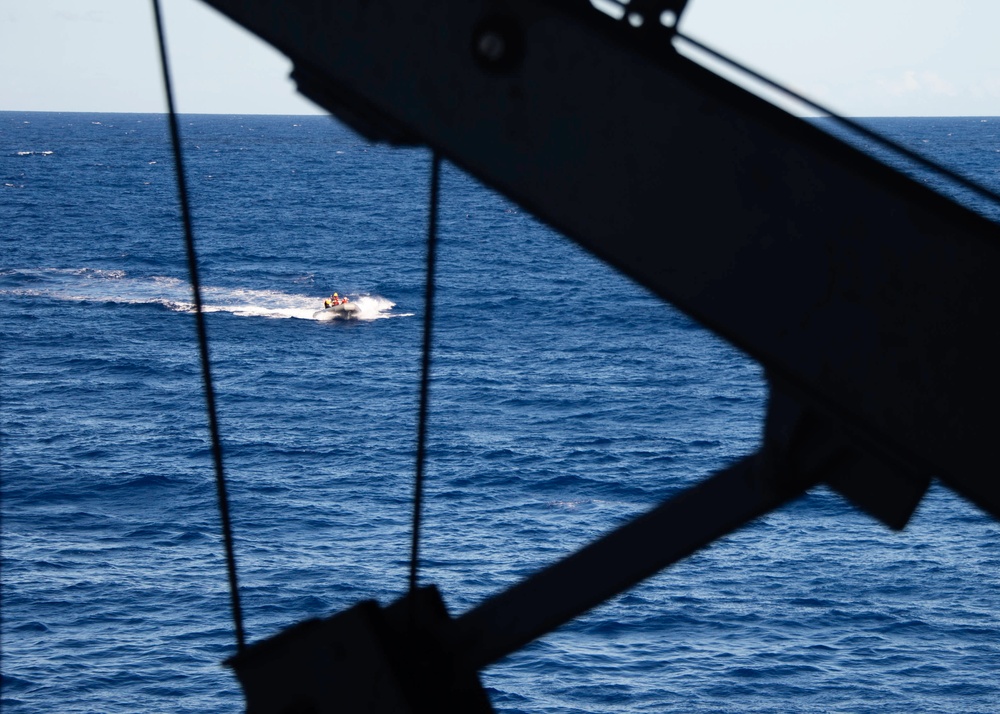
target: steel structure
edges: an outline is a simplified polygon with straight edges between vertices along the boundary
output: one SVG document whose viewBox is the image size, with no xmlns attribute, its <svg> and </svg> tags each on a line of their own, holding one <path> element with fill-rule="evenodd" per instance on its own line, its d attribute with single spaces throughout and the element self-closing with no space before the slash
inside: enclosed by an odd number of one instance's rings
<svg viewBox="0 0 1000 714">
<path fill-rule="evenodd" d="M 475 672 L 591 607 L 823 481 L 893 528 L 903 527 L 933 476 L 999 518 L 1000 489 L 992 443 L 1000 387 L 987 325 L 1000 311 L 1000 295 L 991 284 L 1000 270 L 1000 227 L 678 54 L 671 41 L 685 2 L 603 0 L 603 14 L 583 0 L 205 0 L 292 58 L 299 90 L 372 140 L 429 146 L 725 338 L 765 366 L 771 389 L 763 448 L 672 500 L 458 618 L 449 617 L 432 587 L 386 609 L 369 602 L 325 620 L 302 623 L 231 660 L 247 694 L 248 711 L 489 711 Z"/>
</svg>

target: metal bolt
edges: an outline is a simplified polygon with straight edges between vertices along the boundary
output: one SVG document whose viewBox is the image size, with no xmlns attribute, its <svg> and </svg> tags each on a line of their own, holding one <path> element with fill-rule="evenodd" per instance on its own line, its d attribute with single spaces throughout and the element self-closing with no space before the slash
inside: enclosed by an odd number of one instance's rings
<svg viewBox="0 0 1000 714">
<path fill-rule="evenodd" d="M 495 31 L 491 30 L 486 30 L 479 38 L 476 46 L 480 56 L 488 62 L 493 63 L 499 63 L 503 58 L 507 49 L 507 44 L 502 35 Z"/>
<path fill-rule="evenodd" d="M 518 21 L 510 16 L 490 16 L 479 22 L 474 28 L 471 37 L 471 52 L 477 64 L 486 71 L 492 74 L 505 74 L 515 70 L 524 57 L 524 33 Z"/>
</svg>

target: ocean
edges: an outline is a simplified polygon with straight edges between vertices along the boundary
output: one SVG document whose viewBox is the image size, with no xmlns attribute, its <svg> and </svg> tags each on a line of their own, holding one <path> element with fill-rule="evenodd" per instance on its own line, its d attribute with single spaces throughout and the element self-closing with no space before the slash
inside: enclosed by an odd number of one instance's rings
<svg viewBox="0 0 1000 714">
<path fill-rule="evenodd" d="M 9 712 L 239 712 L 243 696 L 231 672 L 220 664 L 235 648 L 185 255 L 166 120 L 162 115 L 0 112 L 0 417 L 2 457 L 2 705 Z M 428 151 L 371 145 L 327 117 L 186 115 L 181 120 L 248 639 L 256 641 L 304 618 L 325 616 L 370 597 L 386 604 L 406 591 L 416 440 L 431 156 Z M 443 164 L 420 582 L 437 584 L 455 615 L 757 448 L 767 389 L 758 365 L 454 166 Z M 482 679 L 498 712 L 982 712 L 1000 712 L 1000 524 L 936 483 L 904 532 L 891 532 L 823 487 L 682 562 L 484 671 Z M 1000 191 L 1000 118 L 868 119 L 868 125 Z M 358 321 L 317 319 L 322 299 L 337 290 L 362 308 Z M 940 187 L 998 222 L 1000 209 L 967 192 Z M 938 182 L 924 170 L 908 168 L 920 181 Z"/>
</svg>

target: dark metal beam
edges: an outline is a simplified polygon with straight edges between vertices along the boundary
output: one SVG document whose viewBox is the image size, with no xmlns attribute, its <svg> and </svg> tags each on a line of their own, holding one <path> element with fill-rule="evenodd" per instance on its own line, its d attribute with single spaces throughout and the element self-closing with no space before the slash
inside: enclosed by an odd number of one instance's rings
<svg viewBox="0 0 1000 714">
<path fill-rule="evenodd" d="M 889 456 L 915 473 L 936 475 L 995 515 L 1000 516 L 1000 487 L 992 445 L 1000 389 L 989 326 L 1000 312 L 1000 293 L 992 287 L 1000 268 L 999 227 L 677 55 L 649 21 L 639 33 L 590 9 L 587 3 L 474 0 L 208 0 L 290 56 L 301 70 L 306 92 L 373 133 L 423 141 L 743 349 L 838 423 L 862 449 Z M 482 53 L 483 29 L 500 33 L 511 54 Z"/>
<path fill-rule="evenodd" d="M 856 452 L 826 419 L 804 406 L 781 385 L 771 385 L 762 449 L 684 491 L 565 558 L 496 595 L 459 618 L 454 622 L 451 648 L 470 666 L 481 669 L 536 639 L 791 500 L 821 481 L 842 480 L 860 473 L 879 479 L 888 471 L 901 482 L 892 484 L 903 494 L 885 504 L 874 498 L 866 504 L 875 515 L 898 525 L 907 518 L 924 492 L 905 475 L 891 473 L 891 466 Z"/>
<path fill-rule="evenodd" d="M 489 599 L 454 621 L 455 648 L 469 666 L 480 670 L 600 604 L 800 494 L 805 486 L 791 490 L 770 488 L 758 475 L 758 455 L 747 457 L 535 575 Z"/>
</svg>

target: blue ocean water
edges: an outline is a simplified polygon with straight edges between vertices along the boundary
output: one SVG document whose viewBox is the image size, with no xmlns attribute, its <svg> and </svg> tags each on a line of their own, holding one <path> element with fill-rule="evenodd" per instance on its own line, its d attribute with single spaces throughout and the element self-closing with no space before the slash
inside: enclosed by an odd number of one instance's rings
<svg viewBox="0 0 1000 714">
<path fill-rule="evenodd" d="M 238 712 L 241 692 L 221 660 L 235 652 L 182 236 L 165 118 L 157 115 L 7 113 L 0 113 L 0 339 L 2 343 L 2 705 L 10 712 Z M 185 116 L 182 126 L 231 498 L 246 625 L 251 641 L 371 597 L 387 603 L 406 590 L 422 320 L 430 157 L 426 151 L 372 146 L 325 117 Z M 433 374 L 421 581 L 437 583 L 456 615 L 757 447 L 766 392 L 760 369 L 745 357 L 447 163 L 443 173 Z M 1000 710 L 1000 525 L 945 489 L 935 485 L 905 532 L 892 533 L 822 488 L 672 568 L 485 671 L 482 679 L 501 712 L 995 712 Z M 1000 118 L 871 120 L 871 126 L 1000 191 Z M 322 297 L 336 290 L 361 305 L 363 320 L 316 320 Z M 998 208 L 941 185 L 997 221 Z"/>
</svg>

